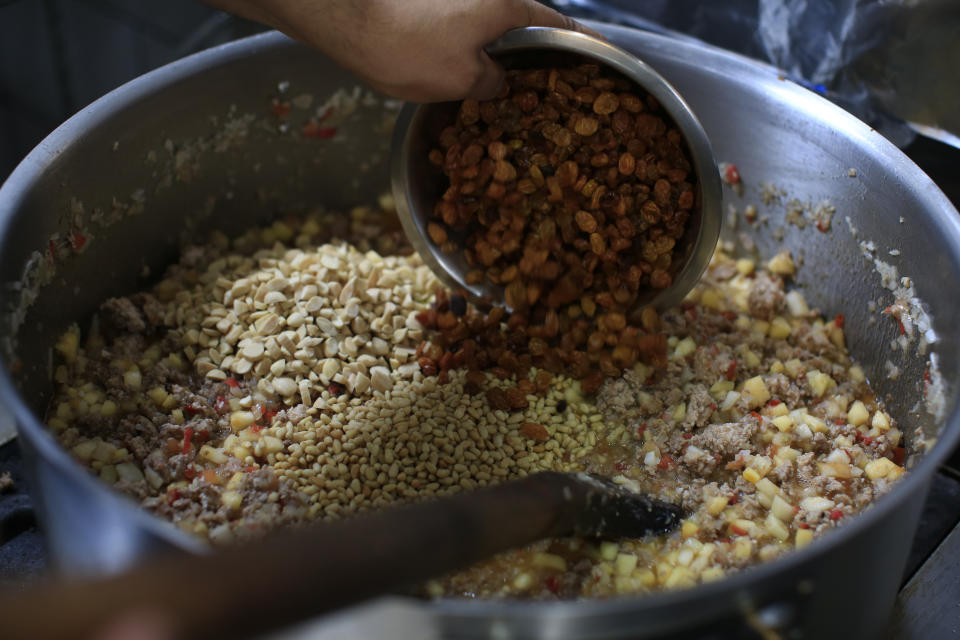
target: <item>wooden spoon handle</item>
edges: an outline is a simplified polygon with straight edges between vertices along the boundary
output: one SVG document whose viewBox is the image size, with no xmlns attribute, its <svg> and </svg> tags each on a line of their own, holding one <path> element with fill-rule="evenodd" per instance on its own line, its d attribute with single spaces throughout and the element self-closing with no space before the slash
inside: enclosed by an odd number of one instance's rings
<svg viewBox="0 0 960 640">
<path fill-rule="evenodd" d="M 149 610 L 169 620 L 177 637 L 200 638 L 249 636 L 364 600 L 465 566 L 495 553 L 571 530 L 585 496 L 567 474 L 544 473 L 489 489 L 276 534 L 249 544 L 197 556 L 179 554 L 150 561 L 122 575 L 91 581 L 75 581 L 40 585 L 0 599 L 0 615 L 6 636 L 43 639 L 88 637 L 130 610 Z"/>
</svg>

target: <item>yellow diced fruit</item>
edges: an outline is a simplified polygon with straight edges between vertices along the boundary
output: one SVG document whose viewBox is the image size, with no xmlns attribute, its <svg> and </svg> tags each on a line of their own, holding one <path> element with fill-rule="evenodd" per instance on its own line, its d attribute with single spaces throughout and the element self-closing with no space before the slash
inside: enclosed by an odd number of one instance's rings
<svg viewBox="0 0 960 640">
<path fill-rule="evenodd" d="M 231 477 L 228 482 L 226 486 L 227 490 L 235 490 L 239 488 L 243 482 L 244 476 L 244 472 L 235 472 Z"/>
<path fill-rule="evenodd" d="M 111 400 L 105 400 L 100 407 L 100 414 L 104 417 L 111 417 L 117 414 L 118 408 L 115 402 Z"/>
<path fill-rule="evenodd" d="M 671 573 L 664 586 L 667 588 L 686 588 L 694 586 L 696 582 L 696 578 L 692 572 L 685 567 L 678 567 Z"/>
<path fill-rule="evenodd" d="M 708 514 L 715 516 L 720 514 L 726 507 L 729 502 L 729 497 L 727 496 L 720 495 L 713 497 L 708 503 L 707 508 Z"/>
<path fill-rule="evenodd" d="M 113 461 L 116 453 L 116 447 L 112 444 L 101 441 L 99 441 L 96 446 L 92 454 L 92 459 L 105 463 Z"/>
<path fill-rule="evenodd" d="M 768 405 L 765 411 L 766 414 L 774 418 L 788 415 L 788 409 L 786 404 L 782 402 L 772 406 Z"/>
<path fill-rule="evenodd" d="M 778 495 L 774 496 L 771 508 L 773 515 L 783 522 L 787 523 L 793 520 L 794 514 L 793 507 L 788 502 Z"/>
<path fill-rule="evenodd" d="M 619 551 L 619 546 L 617 542 L 606 541 L 601 543 L 600 551 L 601 559 L 612 562 L 616 557 Z"/>
<path fill-rule="evenodd" d="M 533 565 L 537 567 L 555 570 L 561 572 L 565 572 L 567 569 L 567 564 L 565 559 L 558 555 L 542 552 L 536 552 L 533 556 L 532 561 Z"/>
<path fill-rule="evenodd" d="M 73 363 L 76 358 L 78 350 L 80 335 L 79 327 L 73 324 L 70 328 L 60 336 L 55 346 L 56 351 L 61 354 L 66 362 Z"/>
<path fill-rule="evenodd" d="M 812 530 L 808 529 L 799 529 L 795 535 L 795 545 L 798 550 L 809 545 L 813 541 L 814 535 Z"/>
<path fill-rule="evenodd" d="M 756 376 L 745 381 L 743 385 L 743 395 L 745 396 L 748 406 L 752 408 L 757 408 L 767 403 L 771 396 L 761 376 Z"/>
<path fill-rule="evenodd" d="M 773 418 L 772 422 L 781 432 L 785 432 L 790 431 L 794 427 L 794 423 L 792 419 L 787 415 L 783 415 Z"/>
<path fill-rule="evenodd" d="M 200 448 L 199 455 L 205 459 L 213 463 L 218 465 L 226 463 L 228 461 L 228 457 L 221 451 L 215 448 L 205 444 Z"/>
<path fill-rule="evenodd" d="M 171 411 L 171 418 L 174 424 L 181 425 L 185 424 L 185 418 L 183 413 L 181 409 L 178 408 Z"/>
<path fill-rule="evenodd" d="M 163 402 L 167 399 L 169 395 L 165 389 L 161 386 L 157 386 L 147 391 L 147 395 L 158 405 L 162 406 Z"/>
<path fill-rule="evenodd" d="M 872 480 L 889 477 L 892 471 L 898 477 L 902 473 L 903 469 L 889 459 L 884 457 L 880 457 L 867 463 L 864 470 L 868 478 Z"/>
<path fill-rule="evenodd" d="M 765 521 L 764 525 L 766 532 L 781 541 L 787 540 L 789 537 L 789 530 L 783 522 L 772 513 L 769 513 Z"/>
<path fill-rule="evenodd" d="M 745 480 L 752 483 L 756 483 L 762 478 L 755 469 L 749 468 L 743 472 L 743 476 Z"/>
<path fill-rule="evenodd" d="M 705 307 L 714 310 L 722 311 L 722 304 L 723 296 L 715 289 L 711 288 L 705 290 L 701 296 L 700 303 Z"/>
<path fill-rule="evenodd" d="M 616 557 L 614 563 L 614 569 L 616 574 L 622 576 L 628 576 L 637 568 L 638 558 L 635 554 L 629 554 L 619 553 Z"/>
<path fill-rule="evenodd" d="M 875 412 L 871 421 L 871 426 L 879 431 L 886 431 L 890 429 L 890 424 L 889 417 L 882 411 L 878 411 Z"/>
<path fill-rule="evenodd" d="M 779 489 L 774 483 L 767 478 L 760 478 L 755 482 L 756 490 L 760 493 L 768 496 L 771 498 L 778 493 Z"/>
<path fill-rule="evenodd" d="M 736 538 L 734 545 L 734 556 L 741 561 L 748 559 L 752 555 L 753 549 L 753 543 L 749 538 L 743 537 Z"/>
<path fill-rule="evenodd" d="M 848 373 L 850 377 L 854 382 L 861 383 L 865 381 L 865 375 L 861 367 L 857 365 L 854 365 L 849 368 Z"/>
<path fill-rule="evenodd" d="M 701 582 L 706 583 L 713 582 L 722 579 L 724 576 L 724 572 L 722 568 L 718 567 L 712 567 L 703 571 L 700 576 Z"/>
<path fill-rule="evenodd" d="M 674 422 L 678 422 L 682 421 L 686 415 L 686 403 L 680 403 L 674 410 L 671 416 Z"/>
<path fill-rule="evenodd" d="M 230 424 L 234 431 L 240 431 L 251 425 L 255 422 L 255 418 L 252 412 L 248 411 L 234 411 L 230 417 Z"/>
<path fill-rule="evenodd" d="M 800 456 L 800 451 L 788 446 L 783 446 L 778 449 L 775 455 L 776 465 L 778 466 L 782 464 L 795 461 Z"/>
<path fill-rule="evenodd" d="M 733 390 L 735 386 L 734 381 L 723 380 L 719 380 L 712 385 L 709 391 L 714 398 L 714 399 L 719 401 L 726 397 L 727 393 Z"/>
<path fill-rule="evenodd" d="M 783 276 L 790 276 L 794 275 L 796 270 L 794 262 L 789 251 L 784 250 L 775 255 L 767 264 L 767 269 L 772 273 Z"/>
<path fill-rule="evenodd" d="M 766 336 L 769 331 L 770 327 L 770 323 L 765 320 L 755 320 L 753 324 L 753 330 L 762 336 Z"/>
<path fill-rule="evenodd" d="M 773 374 L 779 374 L 784 373 L 785 369 L 783 362 L 777 359 L 771 366 L 770 371 Z"/>
<path fill-rule="evenodd" d="M 89 461 L 92 457 L 95 450 L 98 444 L 96 440 L 88 440 L 75 445 L 71 450 L 71 451 L 75 457 L 85 462 Z"/>
<path fill-rule="evenodd" d="M 761 364 L 761 360 L 757 354 L 750 349 L 746 349 L 743 353 L 743 360 L 747 367 L 753 368 L 757 367 Z"/>
<path fill-rule="evenodd" d="M 784 363 L 786 373 L 790 378 L 795 379 L 804 372 L 805 369 L 802 362 L 798 359 L 790 359 Z"/>
<path fill-rule="evenodd" d="M 142 376 L 140 371 L 138 368 L 134 367 L 124 372 L 123 378 L 124 384 L 127 388 L 134 389 L 139 389 L 142 384 Z"/>
<path fill-rule="evenodd" d="M 689 520 L 683 522 L 681 530 L 681 533 L 684 538 L 690 538 L 696 535 L 699 530 L 699 526 L 695 523 Z"/>
<path fill-rule="evenodd" d="M 853 426 L 860 426 L 866 424 L 870 418 L 870 414 L 863 402 L 858 400 L 854 402 L 847 414 L 847 422 Z"/>
<path fill-rule="evenodd" d="M 102 480 L 108 484 L 112 484 L 116 483 L 118 479 L 118 475 L 115 466 L 111 465 L 105 465 L 101 467 L 99 475 Z"/>
<path fill-rule="evenodd" d="M 123 462 L 116 465 L 116 471 L 119 478 L 120 479 L 132 484 L 136 484 L 145 480 L 144 474 L 138 466 L 131 462 Z"/>
<path fill-rule="evenodd" d="M 754 272 L 755 264 L 753 260 L 745 258 L 743 258 L 736 261 L 736 267 L 738 272 L 742 275 L 747 276 Z"/>
<path fill-rule="evenodd" d="M 831 322 L 827 327 L 827 332 L 830 339 L 837 348 L 843 349 L 845 345 L 844 329 Z"/>
<path fill-rule="evenodd" d="M 696 350 L 697 346 L 695 341 L 692 338 L 688 337 L 680 341 L 677 345 L 674 351 L 673 357 L 675 360 L 684 358 L 689 355 L 693 354 Z"/>
<path fill-rule="evenodd" d="M 825 433 L 829 431 L 828 427 L 824 421 L 808 414 L 803 421 L 815 432 Z"/>
<path fill-rule="evenodd" d="M 822 397 L 827 390 L 836 386 L 836 382 L 828 375 L 818 370 L 811 370 L 807 375 L 807 381 L 811 391 L 815 397 Z"/>
<path fill-rule="evenodd" d="M 792 328 L 789 322 L 781 316 L 776 316 L 771 323 L 769 331 L 769 336 L 774 339 L 784 339 L 790 336 L 792 331 Z"/>
<path fill-rule="evenodd" d="M 513 582 L 514 588 L 521 590 L 526 590 L 532 585 L 533 581 L 531 574 L 524 572 L 516 576 Z M 442 586 L 441 591 L 442 593 Z"/>
<path fill-rule="evenodd" d="M 263 441 L 264 451 L 267 453 L 277 453 L 283 450 L 283 442 L 278 438 L 271 436 L 264 436 Z"/>
<path fill-rule="evenodd" d="M 242 496 L 238 491 L 232 490 L 227 490 L 221 496 L 221 503 L 230 510 L 235 511 L 240 509 L 242 505 Z"/>
<path fill-rule="evenodd" d="M 636 578 L 645 587 L 649 589 L 656 585 L 656 576 L 654 572 L 650 570 L 644 570 L 637 575 Z"/>
</svg>

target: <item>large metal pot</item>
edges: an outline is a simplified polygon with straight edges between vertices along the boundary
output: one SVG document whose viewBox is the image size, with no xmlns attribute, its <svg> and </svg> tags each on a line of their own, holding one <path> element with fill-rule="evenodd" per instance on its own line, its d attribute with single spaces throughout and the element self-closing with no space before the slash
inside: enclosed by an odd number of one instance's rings
<svg viewBox="0 0 960 640">
<path fill-rule="evenodd" d="M 829 315 L 844 312 L 850 348 L 907 432 L 916 428 L 940 439 L 893 491 L 865 513 L 805 550 L 713 584 L 648 597 L 565 603 L 441 601 L 407 603 L 445 634 L 467 637 L 613 638 L 751 636 L 750 625 L 769 624 L 812 638 L 866 638 L 878 635 L 895 596 L 931 475 L 960 438 L 958 304 L 950 289 L 960 278 L 960 217 L 936 186 L 896 148 L 859 121 L 813 94 L 780 78 L 775 70 L 724 52 L 624 28 L 595 25 L 616 44 L 637 54 L 668 78 L 698 113 L 720 161 L 735 161 L 746 184 L 745 196 L 727 195 L 729 205 L 757 204 L 768 225 L 725 231 L 729 239 L 745 232 L 765 257 L 785 246 L 804 261 L 797 283 L 810 301 Z M 289 83 L 287 98 L 309 93 L 318 101 L 357 81 L 318 55 L 278 35 L 270 33 L 211 50 L 155 71 L 109 94 L 65 123 L 31 154 L 0 189 L 0 281 L 12 284 L 2 289 L 5 318 L 5 363 L 0 382 L 3 405 L 16 423 L 51 551 L 60 567 L 71 572 L 115 570 L 161 547 L 198 548 L 171 525 L 149 516 L 87 474 L 60 449 L 40 423 L 50 390 L 50 347 L 68 324 L 88 318 L 104 298 L 139 289 L 174 258 L 179 241 L 211 227 L 235 231 L 279 213 L 322 203 L 330 209 L 373 200 L 387 185 L 388 130 L 383 115 L 393 111 L 377 100 L 363 101 L 332 139 L 302 138 L 297 132 L 307 110 L 295 110 L 292 132 L 279 132 L 269 105 L 280 83 Z M 876 255 L 910 276 L 932 316 L 939 339 L 928 351 L 936 353 L 945 386 L 945 410 L 936 418 L 919 402 L 930 356 L 890 349 L 897 323 L 870 311 L 889 305 L 893 297 L 858 244 L 865 239 L 875 243 Z M 830 233 L 783 224 L 786 198 L 815 203 L 827 199 L 838 209 Z M 765 206 L 760 196 L 763 182 L 784 189 L 788 195 Z M 901 370 L 898 380 L 888 379 L 887 359 Z M 70 232 L 82 222 L 83 240 Z M 782 226 L 782 244 L 772 233 Z"/>
</svg>

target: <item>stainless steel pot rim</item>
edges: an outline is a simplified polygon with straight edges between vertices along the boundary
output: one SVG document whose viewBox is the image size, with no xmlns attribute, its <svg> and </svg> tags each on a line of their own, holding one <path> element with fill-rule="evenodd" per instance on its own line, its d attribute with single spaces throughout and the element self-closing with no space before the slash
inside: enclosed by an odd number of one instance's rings
<svg viewBox="0 0 960 640">
<path fill-rule="evenodd" d="M 711 584 L 635 598 L 548 603 L 534 602 L 440 600 L 426 604 L 436 614 L 466 618 L 495 617 L 518 619 L 533 612 L 559 617 L 615 616 L 622 613 L 663 608 L 674 609 L 696 600 L 707 603 L 806 562 L 839 544 L 849 534 L 860 533 L 919 491 L 960 440 L 960 407 L 955 403 L 949 410 L 938 445 L 890 492 L 865 512 L 815 544 Z M 63 150 L 82 137 L 85 129 L 108 120 L 112 114 L 131 106 L 161 86 L 169 85 L 197 73 L 249 56 L 251 52 L 301 46 L 280 33 L 272 32 L 247 38 L 203 51 L 139 77 L 104 96 L 68 120 L 47 137 L 26 158 L 0 188 L 0 236 L 4 241 L 16 207 L 40 172 Z M 178 547 L 194 552 L 206 548 L 168 522 L 151 515 L 95 479 L 60 447 L 19 395 L 6 365 L 0 368 L 0 399 L 15 419 L 21 436 L 75 481 L 117 501 L 124 514 Z M 900 150 L 861 121 L 821 97 L 789 81 L 780 82 L 778 91 L 793 101 L 805 101 L 853 134 L 859 141 L 896 158 L 894 169 L 916 186 L 921 196 L 937 214 L 938 232 L 947 237 L 960 256 L 960 215 L 939 188 Z M 782 77 L 777 69 L 713 47 L 702 47 L 694 51 L 690 44 L 653 33 L 643 36 L 679 59 L 695 60 L 700 66 L 709 66 L 703 55 L 706 48 L 713 62 L 721 61 L 730 66 L 714 71 L 769 79 Z M 636 30 L 598 23 L 589 23 L 614 39 L 618 33 L 635 34 Z"/>
</svg>

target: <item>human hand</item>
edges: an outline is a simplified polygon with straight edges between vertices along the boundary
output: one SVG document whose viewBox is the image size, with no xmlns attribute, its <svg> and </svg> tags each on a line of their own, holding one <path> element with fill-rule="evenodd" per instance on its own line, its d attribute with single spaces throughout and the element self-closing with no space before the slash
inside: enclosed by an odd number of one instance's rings
<svg viewBox="0 0 960 640">
<path fill-rule="evenodd" d="M 373 88 L 398 98 L 418 102 L 430 102 L 468 98 L 486 99 L 495 95 L 504 78 L 504 70 L 484 52 L 484 47 L 510 29 L 529 26 L 558 27 L 598 35 L 590 29 L 534 0 L 206 0 L 212 5 L 273 27 L 325 53 L 345 68 L 355 73 Z"/>
</svg>

